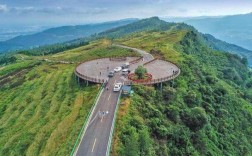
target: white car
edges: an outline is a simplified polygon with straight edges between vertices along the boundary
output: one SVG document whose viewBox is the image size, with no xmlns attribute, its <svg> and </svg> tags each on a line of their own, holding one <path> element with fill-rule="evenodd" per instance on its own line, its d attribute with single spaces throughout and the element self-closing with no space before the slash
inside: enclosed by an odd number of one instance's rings
<svg viewBox="0 0 252 156">
<path fill-rule="evenodd" d="M 116 72 L 118 72 L 122 70 L 122 67 L 117 67 L 113 70 Z"/>
<path fill-rule="evenodd" d="M 114 87 L 114 90 L 115 92 L 120 91 L 121 87 L 122 87 L 122 83 L 118 82 L 120 83 L 116 83 Z"/>
<path fill-rule="evenodd" d="M 123 69 L 122 71 L 122 75 L 128 75 L 130 71 L 129 69 Z"/>
</svg>

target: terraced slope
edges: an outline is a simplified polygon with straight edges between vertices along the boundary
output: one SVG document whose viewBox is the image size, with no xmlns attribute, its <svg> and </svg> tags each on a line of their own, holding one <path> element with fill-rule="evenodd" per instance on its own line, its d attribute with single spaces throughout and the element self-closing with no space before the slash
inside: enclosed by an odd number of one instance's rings
<svg viewBox="0 0 252 156">
<path fill-rule="evenodd" d="M 87 87 L 80 87 L 78 86 L 73 73 L 75 67 L 79 61 L 84 61 L 89 59 L 113 56 L 136 55 L 134 52 L 115 47 L 111 48 L 106 40 L 92 42 L 90 45 L 67 51 L 53 55 L 42 57 L 22 56 L 16 63 L 5 66 L 0 69 L 0 141 L 0 155 L 62 155 L 69 155 L 72 149 L 78 134 L 84 122 L 98 92 L 99 86 L 95 85 Z M 60 60 L 77 62 L 73 64 L 64 64 L 55 62 L 41 61 L 45 58 L 55 61 Z"/>
</svg>

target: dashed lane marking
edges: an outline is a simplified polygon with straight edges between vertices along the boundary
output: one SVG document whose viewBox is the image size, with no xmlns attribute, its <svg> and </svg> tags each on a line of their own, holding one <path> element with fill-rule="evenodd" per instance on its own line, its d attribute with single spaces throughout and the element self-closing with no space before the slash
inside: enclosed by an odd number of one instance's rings
<svg viewBox="0 0 252 156">
<path fill-rule="evenodd" d="M 92 152 L 93 152 L 96 142 L 96 137 L 92 148 Z"/>
<path fill-rule="evenodd" d="M 107 100 L 109 101 L 110 97 L 111 97 L 111 93 L 110 93 Z"/>
</svg>

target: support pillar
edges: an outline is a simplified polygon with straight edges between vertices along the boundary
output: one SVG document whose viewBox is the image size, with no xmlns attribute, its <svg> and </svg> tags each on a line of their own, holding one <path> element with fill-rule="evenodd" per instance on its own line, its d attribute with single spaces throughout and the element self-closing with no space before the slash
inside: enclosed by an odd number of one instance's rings
<svg viewBox="0 0 252 156">
<path fill-rule="evenodd" d="M 161 81 L 160 88 L 162 93 L 163 86 Z"/>
<path fill-rule="evenodd" d="M 90 85 L 89 84 L 88 80 L 86 80 L 86 86 Z"/>
<path fill-rule="evenodd" d="M 78 84 L 80 87 L 80 78 L 78 76 Z"/>
</svg>

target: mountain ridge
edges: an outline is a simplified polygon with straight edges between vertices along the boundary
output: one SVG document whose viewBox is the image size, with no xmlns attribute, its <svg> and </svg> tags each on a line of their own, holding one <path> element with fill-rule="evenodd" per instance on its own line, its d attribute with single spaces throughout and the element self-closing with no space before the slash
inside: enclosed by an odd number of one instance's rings
<svg viewBox="0 0 252 156">
<path fill-rule="evenodd" d="M 201 32 L 204 33 L 210 34 L 218 38 L 218 39 L 226 41 L 226 42 L 241 46 L 247 49 L 252 50 L 252 45 L 251 47 L 252 39 L 251 40 L 252 32 L 252 22 L 251 24 L 252 17 L 252 13 L 246 13 L 248 14 L 231 15 L 220 17 L 213 17 L 198 19 L 194 19 L 184 20 L 183 22 L 193 26 Z"/>
<path fill-rule="evenodd" d="M 0 53 L 6 51 L 22 49 L 27 49 L 40 46 L 58 43 L 60 43 L 73 40 L 79 38 L 83 37 L 87 37 L 93 34 L 95 34 L 106 30 L 109 29 L 123 25 L 124 25 L 137 21 L 138 19 L 133 18 L 131 19 L 125 19 L 116 21 L 106 22 L 95 24 L 78 25 L 74 26 L 64 26 L 47 29 L 41 32 L 29 35 L 23 35 L 15 37 L 6 41 L 4 41 L 0 42 Z"/>
<path fill-rule="evenodd" d="M 246 49 L 217 39 L 213 36 L 208 34 L 203 34 L 201 33 L 196 29 L 194 27 L 184 23 L 172 23 L 161 20 L 157 17 L 153 17 L 145 19 L 139 20 L 138 20 L 134 22 L 131 21 L 130 23 L 106 30 L 103 31 L 99 33 L 90 34 L 88 34 L 92 36 L 79 38 L 61 43 L 66 45 L 62 47 L 67 47 L 71 44 L 75 44 L 77 46 L 73 46 L 71 47 L 75 47 L 83 44 L 79 44 L 101 38 L 108 38 L 112 39 L 139 32 L 148 31 L 168 31 L 171 29 L 182 30 L 186 30 L 193 31 L 201 37 L 211 48 L 215 50 L 229 52 L 237 54 L 241 57 L 247 57 L 249 62 L 248 65 L 252 67 L 252 51 Z M 35 48 L 34 52 L 40 50 L 40 54 L 44 54 L 43 50 L 48 50 L 48 48 Z M 61 34 L 61 32 L 66 27 L 59 27 L 59 29 L 57 29 L 59 34 Z M 54 29 L 50 29 L 46 31 L 54 31 L 55 33 Z M 79 26 L 74 26 L 76 27 L 67 27 L 70 28 L 75 28 Z M 86 25 L 86 27 L 90 27 L 92 25 Z M 48 46 L 49 48 L 52 46 Z M 49 52 L 44 52 L 47 53 Z"/>
</svg>

